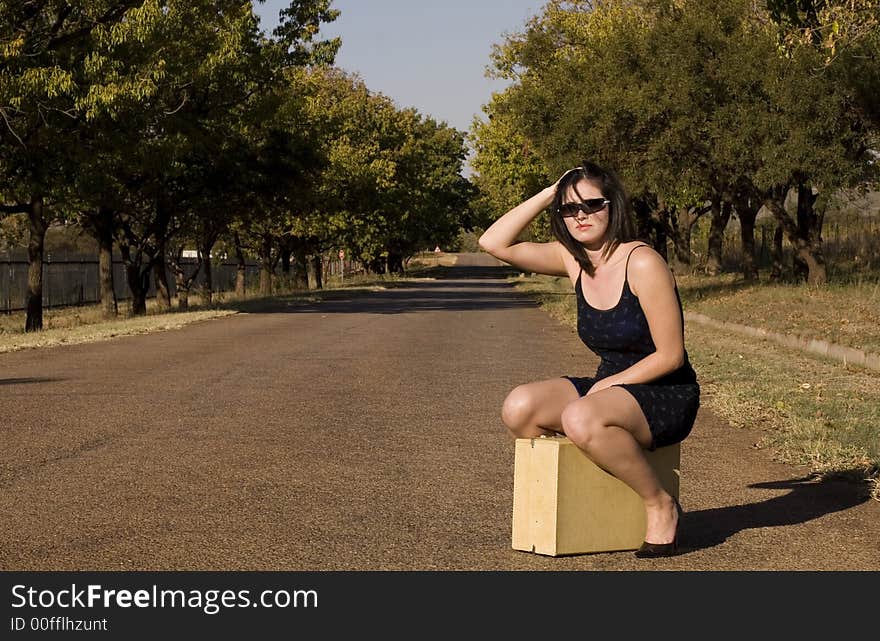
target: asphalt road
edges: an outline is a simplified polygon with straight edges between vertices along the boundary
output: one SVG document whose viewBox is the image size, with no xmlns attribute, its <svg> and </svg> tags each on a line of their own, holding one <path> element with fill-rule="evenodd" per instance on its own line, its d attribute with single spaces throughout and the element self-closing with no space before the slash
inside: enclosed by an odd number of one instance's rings
<svg viewBox="0 0 880 641">
<path fill-rule="evenodd" d="M 0 456 L 0 568 L 11 570 L 880 570 L 880 503 L 868 500 L 861 487 L 844 481 L 811 482 L 804 468 L 773 462 L 769 451 L 753 448 L 761 433 L 731 428 L 703 407 L 691 436 L 682 445 L 683 553 L 670 559 L 640 560 L 625 552 L 554 558 L 511 550 L 513 443 L 500 422 L 500 405 L 508 390 L 522 382 L 570 373 L 593 373 L 597 363 L 572 331 L 552 319 L 502 279 L 506 271 L 466 257 L 442 279 L 407 283 L 380 291 L 338 293 L 321 303 L 281 303 L 265 313 L 240 314 L 161 333 L 0 355 L 0 432 L 3 444 Z"/>
</svg>

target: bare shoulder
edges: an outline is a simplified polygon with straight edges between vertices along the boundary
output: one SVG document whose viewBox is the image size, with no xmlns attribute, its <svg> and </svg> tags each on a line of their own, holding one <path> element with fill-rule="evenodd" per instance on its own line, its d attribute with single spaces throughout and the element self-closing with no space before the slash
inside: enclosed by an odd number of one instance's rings
<svg viewBox="0 0 880 641">
<path fill-rule="evenodd" d="M 642 292 L 653 292 L 665 289 L 671 290 L 674 286 L 674 280 L 672 272 L 666 260 L 652 247 L 643 243 L 633 243 L 631 247 L 639 249 L 627 249 L 631 253 L 628 266 L 627 275 L 632 292 L 637 296 Z"/>
</svg>

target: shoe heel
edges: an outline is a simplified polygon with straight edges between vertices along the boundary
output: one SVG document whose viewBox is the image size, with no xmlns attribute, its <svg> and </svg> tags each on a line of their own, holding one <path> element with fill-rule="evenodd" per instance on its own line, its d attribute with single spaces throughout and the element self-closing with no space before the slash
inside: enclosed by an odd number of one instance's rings
<svg viewBox="0 0 880 641">
<path fill-rule="evenodd" d="M 663 544 L 651 543 L 644 541 L 640 547 L 633 555 L 637 558 L 656 558 L 673 556 L 677 554 L 678 550 L 678 536 L 681 522 L 684 512 L 677 498 L 674 498 L 675 505 L 678 516 L 675 533 L 672 542 Z"/>
</svg>

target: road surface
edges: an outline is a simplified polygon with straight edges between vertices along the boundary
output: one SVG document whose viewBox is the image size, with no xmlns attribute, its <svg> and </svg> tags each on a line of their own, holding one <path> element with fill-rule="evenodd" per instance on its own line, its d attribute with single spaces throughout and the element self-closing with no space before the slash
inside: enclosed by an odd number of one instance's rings
<svg viewBox="0 0 880 641">
<path fill-rule="evenodd" d="M 401 283 L 380 291 L 336 292 L 322 303 L 280 301 L 264 313 L 243 313 L 166 332 L 0 355 L 0 410 L 3 447 L 0 456 L 0 568 L 13 570 L 880 570 L 880 502 L 867 500 L 862 487 L 842 481 L 810 482 L 804 468 L 774 463 L 769 452 L 752 447 L 761 432 L 732 429 L 703 407 L 682 451 L 683 554 L 668 559 L 638 560 L 629 552 L 550 558 L 511 549 L 513 442 L 501 424 L 499 409 L 508 390 L 522 382 L 568 374 L 591 374 L 598 363 L 574 334 L 503 280 L 508 271 L 483 257 L 465 258 L 440 279 Z"/>
</svg>

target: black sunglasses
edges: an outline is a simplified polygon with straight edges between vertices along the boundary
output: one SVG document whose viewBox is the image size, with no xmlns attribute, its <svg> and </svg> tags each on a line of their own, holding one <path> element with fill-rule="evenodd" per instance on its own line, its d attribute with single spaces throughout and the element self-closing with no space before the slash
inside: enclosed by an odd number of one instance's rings
<svg viewBox="0 0 880 641">
<path fill-rule="evenodd" d="M 580 202 L 565 203 L 560 206 L 557 211 L 563 217 L 576 217 L 580 211 L 587 214 L 593 214 L 599 212 L 612 202 L 605 198 L 591 198 Z"/>
</svg>

